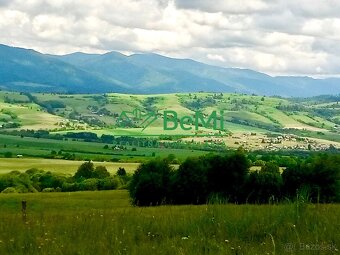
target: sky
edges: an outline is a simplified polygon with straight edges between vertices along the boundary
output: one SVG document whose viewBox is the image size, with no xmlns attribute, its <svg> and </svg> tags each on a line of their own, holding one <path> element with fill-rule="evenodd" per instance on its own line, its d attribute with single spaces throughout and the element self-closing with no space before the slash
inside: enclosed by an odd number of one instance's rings
<svg viewBox="0 0 340 255">
<path fill-rule="evenodd" d="M 177 58 L 189 58 L 206 63 L 226 67 L 248 68 L 273 75 L 307 75 L 316 77 L 329 76 L 340 76 L 340 1 L 336 0 L 219 0 L 210 1 L 206 0 L 85 0 L 0 0 L 0 43 L 15 46 L 34 49 L 43 53 L 64 54 L 78 51 L 90 53 L 104 53 L 110 51 L 119 51 L 126 54 L 141 52 L 151 52 Z"/>
</svg>

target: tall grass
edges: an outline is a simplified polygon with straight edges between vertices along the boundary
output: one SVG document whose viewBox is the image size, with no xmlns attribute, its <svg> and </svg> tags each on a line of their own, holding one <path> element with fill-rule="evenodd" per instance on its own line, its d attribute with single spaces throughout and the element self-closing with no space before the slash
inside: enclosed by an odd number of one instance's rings
<svg viewBox="0 0 340 255">
<path fill-rule="evenodd" d="M 40 194 L 9 194 L 0 196 L 0 254 L 135 254 L 279 254 L 327 254 L 338 253 L 335 248 L 339 248 L 340 242 L 339 220 L 340 216 L 340 205 L 307 204 L 301 201 L 279 205 L 237 205 L 220 203 L 197 206 L 191 206 L 130 207 L 127 191 L 117 191 L 87 192 Z M 299 249 L 301 244 L 308 245 L 317 244 L 334 245 L 328 249 L 311 251 Z M 27 217 L 23 217 L 21 211 L 21 202 L 24 198 L 27 202 Z"/>
</svg>

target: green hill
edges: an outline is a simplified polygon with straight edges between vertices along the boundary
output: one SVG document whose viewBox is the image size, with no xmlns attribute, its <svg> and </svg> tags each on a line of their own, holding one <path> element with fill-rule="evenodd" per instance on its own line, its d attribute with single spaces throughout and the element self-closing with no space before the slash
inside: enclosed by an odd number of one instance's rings
<svg viewBox="0 0 340 255">
<path fill-rule="evenodd" d="M 339 140 L 340 108 L 338 103 L 339 97 L 322 97 L 303 99 L 286 99 L 275 97 L 267 97 L 238 94 L 206 93 L 192 93 L 145 95 L 115 94 L 70 95 L 62 94 L 30 94 L 10 92 L 0 92 L 0 123 L 4 128 L 43 129 L 56 132 L 76 131 L 88 129 L 99 134 L 107 133 L 119 135 L 129 134 L 158 135 L 164 134 L 162 114 L 166 110 L 176 111 L 178 118 L 185 116 L 193 116 L 195 112 L 201 112 L 207 116 L 213 111 L 223 111 L 225 129 L 227 133 L 252 132 L 264 133 L 269 132 L 284 133 L 289 131 L 298 134 L 337 141 Z M 141 126 L 137 123 L 123 127 L 119 125 L 117 121 L 122 111 L 132 112 L 135 108 L 144 113 L 153 112 L 158 112 L 157 119 L 153 122 L 143 131 Z M 213 130 L 201 128 L 202 129 L 204 135 Z M 176 134 L 181 131 L 170 131 L 165 134 Z M 194 130 L 183 133 L 188 134 L 195 134 Z"/>
</svg>

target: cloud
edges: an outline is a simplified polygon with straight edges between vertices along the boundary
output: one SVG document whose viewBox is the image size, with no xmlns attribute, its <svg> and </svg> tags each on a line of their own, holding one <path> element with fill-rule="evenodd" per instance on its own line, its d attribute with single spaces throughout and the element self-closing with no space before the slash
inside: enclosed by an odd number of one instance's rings
<svg viewBox="0 0 340 255">
<path fill-rule="evenodd" d="M 287 0 L 251 0 L 217 0 L 213 2 L 202 0 L 99 0 L 95 1 L 43 0 L 0 0 L 0 43 L 36 49 L 45 53 L 63 54 L 78 51 L 100 53 L 114 50 L 124 52 L 154 52 L 173 57 L 191 58 L 219 66 L 248 68 L 276 75 L 292 74 L 296 75 L 339 75 L 340 31 L 340 2 L 335 0 L 303 0 L 299 1 Z"/>
<path fill-rule="evenodd" d="M 176 0 L 175 3 L 179 8 L 190 9 L 196 9 L 205 12 L 217 12 L 234 13 L 238 14 L 243 13 L 249 13 L 266 10 L 268 7 L 265 1 L 257 0 L 227 0 L 229 1 L 221 0 L 216 0 L 212 2 L 204 0 Z"/>
<path fill-rule="evenodd" d="M 225 58 L 223 56 L 215 54 L 207 54 L 207 58 L 213 60 L 222 61 L 220 62 L 225 62 Z"/>
</svg>

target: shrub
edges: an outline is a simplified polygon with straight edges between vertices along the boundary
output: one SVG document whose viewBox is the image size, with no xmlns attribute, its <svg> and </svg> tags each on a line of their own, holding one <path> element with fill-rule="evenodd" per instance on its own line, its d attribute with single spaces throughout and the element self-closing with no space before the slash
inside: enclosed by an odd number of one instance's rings
<svg viewBox="0 0 340 255">
<path fill-rule="evenodd" d="M 176 156 L 173 154 L 169 154 L 166 159 L 170 164 L 171 164 L 178 163 L 174 161 L 176 161 Z"/>
<path fill-rule="evenodd" d="M 92 178 L 95 178 L 102 179 L 110 176 L 110 174 L 105 166 L 97 166 L 93 172 L 92 174 Z"/>
<path fill-rule="evenodd" d="M 40 187 L 41 191 L 42 190 L 46 188 L 54 188 L 61 187 L 63 182 L 65 181 L 65 177 L 60 176 L 56 174 L 54 174 L 50 172 L 45 172 L 42 174 L 41 175 L 39 179 Z"/>
<path fill-rule="evenodd" d="M 78 189 L 77 184 L 75 183 L 69 183 L 65 182 L 63 183 L 61 188 L 63 192 L 68 192 L 77 191 Z"/>
<path fill-rule="evenodd" d="M 17 171 L 13 171 L 9 173 L 1 176 L 0 177 L 0 191 L 1 191 L 9 187 L 11 187 L 15 188 L 18 193 L 34 192 L 38 192 L 37 191 L 33 186 L 31 181 L 29 175 L 25 173 L 21 173 Z"/>
<path fill-rule="evenodd" d="M 109 177 L 102 179 L 98 181 L 98 189 L 101 190 L 112 190 L 117 189 L 120 184 L 117 178 L 113 177 Z"/>
<path fill-rule="evenodd" d="M 172 188 L 171 192 L 172 194 L 172 201 L 177 204 L 197 204 L 206 203 L 208 196 L 208 190 L 207 171 L 204 165 L 203 159 L 187 158 L 180 166 L 178 170 L 173 177 Z"/>
<path fill-rule="evenodd" d="M 146 205 L 156 205 L 160 204 L 164 202 L 168 199 L 169 195 L 169 185 L 172 168 L 166 160 L 162 160 L 158 158 L 142 164 L 140 165 L 133 175 L 131 182 L 129 186 L 129 192 L 132 199 L 132 203 L 135 205 L 145 206 Z"/>
<path fill-rule="evenodd" d="M 241 195 L 243 192 L 244 186 L 247 176 L 249 169 L 249 163 L 243 151 L 238 151 L 232 155 L 226 156 L 213 156 L 207 157 L 205 161 L 207 165 L 208 176 L 209 192 L 221 195 L 226 198 L 230 201 L 235 202 L 240 202 L 242 198 Z"/>
<path fill-rule="evenodd" d="M 125 168 L 119 167 L 116 174 L 119 176 L 126 176 L 127 173 L 126 172 Z"/>
<path fill-rule="evenodd" d="M 51 192 L 55 192 L 55 189 L 53 188 L 45 188 L 41 191 L 43 192 L 47 192 L 45 193 Z"/>
<path fill-rule="evenodd" d="M 0 192 L 14 185 L 13 179 L 8 175 L 10 174 L 3 174 L 5 175 L 0 175 Z"/>
<path fill-rule="evenodd" d="M 1 193 L 5 193 L 3 194 L 8 193 L 18 193 L 16 189 L 13 187 L 8 187 L 1 192 Z"/>
<path fill-rule="evenodd" d="M 307 193 L 312 202 L 332 202 L 339 201 L 340 191 L 340 155 L 319 155 L 299 164 L 295 166 L 289 167 L 283 172 L 284 190 L 286 195 L 291 198 L 295 198 L 296 192 L 303 190 Z"/>
<path fill-rule="evenodd" d="M 11 152 L 5 152 L 4 155 L 5 158 L 12 158 L 13 157 L 13 153 Z"/>
<path fill-rule="evenodd" d="M 88 179 L 86 179 L 83 181 L 79 183 L 77 183 L 77 190 L 86 191 L 91 191 L 98 190 L 98 179 L 92 178 Z"/>
<path fill-rule="evenodd" d="M 78 169 L 74 176 L 74 178 L 78 180 L 82 178 L 89 179 L 87 178 L 92 178 L 94 170 L 94 166 L 92 162 L 88 161 L 89 162 L 84 162 Z"/>
<path fill-rule="evenodd" d="M 247 182 L 246 188 L 247 192 L 246 202 L 257 203 L 267 203 L 271 200 L 276 200 L 280 199 L 281 190 L 282 186 L 282 178 L 280 174 L 272 172 L 267 172 L 262 170 L 260 171 L 252 172 L 249 176 Z"/>
</svg>

